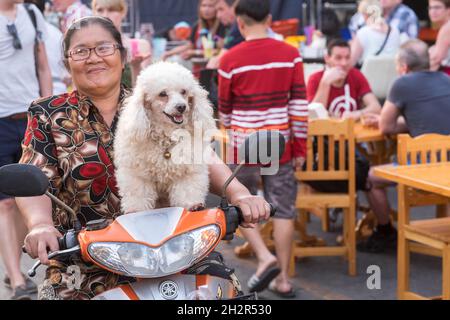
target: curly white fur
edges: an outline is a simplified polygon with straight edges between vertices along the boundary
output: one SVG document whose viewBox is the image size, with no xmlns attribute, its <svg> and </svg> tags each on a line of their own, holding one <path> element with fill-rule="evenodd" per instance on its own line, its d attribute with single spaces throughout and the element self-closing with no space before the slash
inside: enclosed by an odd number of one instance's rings
<svg viewBox="0 0 450 320">
<path fill-rule="evenodd" d="M 216 129 L 212 108 L 207 98 L 207 92 L 201 88 L 190 71 L 177 64 L 164 62 L 151 65 L 142 72 L 138 78 L 134 94 L 126 100 L 121 111 L 114 142 L 114 160 L 116 168 L 116 177 L 121 198 L 122 211 L 126 213 L 147 210 L 164 206 L 172 206 L 190 208 L 195 205 L 204 204 L 209 187 L 208 168 L 206 163 L 202 161 L 193 162 L 196 150 L 193 146 L 193 137 L 199 138 L 193 131 L 202 131 L 201 145 L 205 151 L 209 144 L 208 138 L 204 136 L 204 132 Z M 164 155 L 169 150 L 171 158 L 167 159 Z M 187 109 L 183 112 L 178 112 L 183 106 Z M 181 140 L 179 132 L 185 138 Z"/>
</svg>

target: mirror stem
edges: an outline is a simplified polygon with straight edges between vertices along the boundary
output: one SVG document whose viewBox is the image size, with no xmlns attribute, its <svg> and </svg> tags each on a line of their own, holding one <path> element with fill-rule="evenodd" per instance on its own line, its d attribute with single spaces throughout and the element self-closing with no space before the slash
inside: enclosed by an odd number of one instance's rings
<svg viewBox="0 0 450 320">
<path fill-rule="evenodd" d="M 227 189 L 229 185 L 236 176 L 238 173 L 242 168 L 245 164 L 245 161 L 241 161 L 237 167 L 235 169 L 232 174 L 227 180 L 224 185 L 222 191 L 222 198 L 225 199 L 226 199 L 226 189 Z"/>
<path fill-rule="evenodd" d="M 72 216 L 72 223 L 74 228 L 77 227 L 77 228 L 79 227 L 79 223 L 77 217 L 77 216 L 73 209 L 71 208 L 58 198 L 48 191 L 47 190 L 45 194 L 49 197 L 56 203 L 62 207 L 69 212 Z"/>
</svg>

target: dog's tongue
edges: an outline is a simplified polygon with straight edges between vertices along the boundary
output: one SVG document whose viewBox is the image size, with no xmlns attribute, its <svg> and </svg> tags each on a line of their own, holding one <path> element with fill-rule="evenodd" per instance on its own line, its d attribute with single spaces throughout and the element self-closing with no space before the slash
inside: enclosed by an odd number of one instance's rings
<svg viewBox="0 0 450 320">
<path fill-rule="evenodd" d="M 175 121 L 178 122 L 182 122 L 183 120 L 183 116 L 181 115 L 178 115 L 174 116 Z"/>
</svg>

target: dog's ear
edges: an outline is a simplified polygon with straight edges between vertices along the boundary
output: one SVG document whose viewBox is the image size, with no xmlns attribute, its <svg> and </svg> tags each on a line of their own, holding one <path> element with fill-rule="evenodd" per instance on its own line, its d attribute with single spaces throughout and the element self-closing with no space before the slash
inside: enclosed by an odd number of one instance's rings
<svg viewBox="0 0 450 320">
<path fill-rule="evenodd" d="M 125 100 L 124 105 L 124 109 L 121 115 L 121 118 L 127 118 L 127 123 L 129 120 L 130 125 L 133 129 L 132 134 L 138 139 L 144 139 L 150 131 L 151 121 L 147 114 L 146 107 L 150 102 L 146 100 L 146 96 L 144 92 L 138 88 L 136 88 L 133 94 Z"/>
<path fill-rule="evenodd" d="M 192 119 L 193 123 L 197 122 L 201 122 L 204 130 L 213 130 L 217 128 L 213 115 L 213 108 L 208 98 L 208 92 L 199 85 L 197 85 L 194 90 L 194 96 L 190 99 L 190 103 L 192 110 Z"/>
</svg>

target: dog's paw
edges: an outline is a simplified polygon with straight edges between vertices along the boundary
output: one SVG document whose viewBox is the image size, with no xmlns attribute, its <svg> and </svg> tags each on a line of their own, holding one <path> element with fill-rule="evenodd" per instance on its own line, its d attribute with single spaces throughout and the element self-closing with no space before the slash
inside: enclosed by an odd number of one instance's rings
<svg viewBox="0 0 450 320">
<path fill-rule="evenodd" d="M 204 204 L 200 203 L 196 204 L 190 207 L 189 210 L 189 211 L 193 212 L 191 211 L 201 211 L 205 209 L 206 208 Z"/>
</svg>

